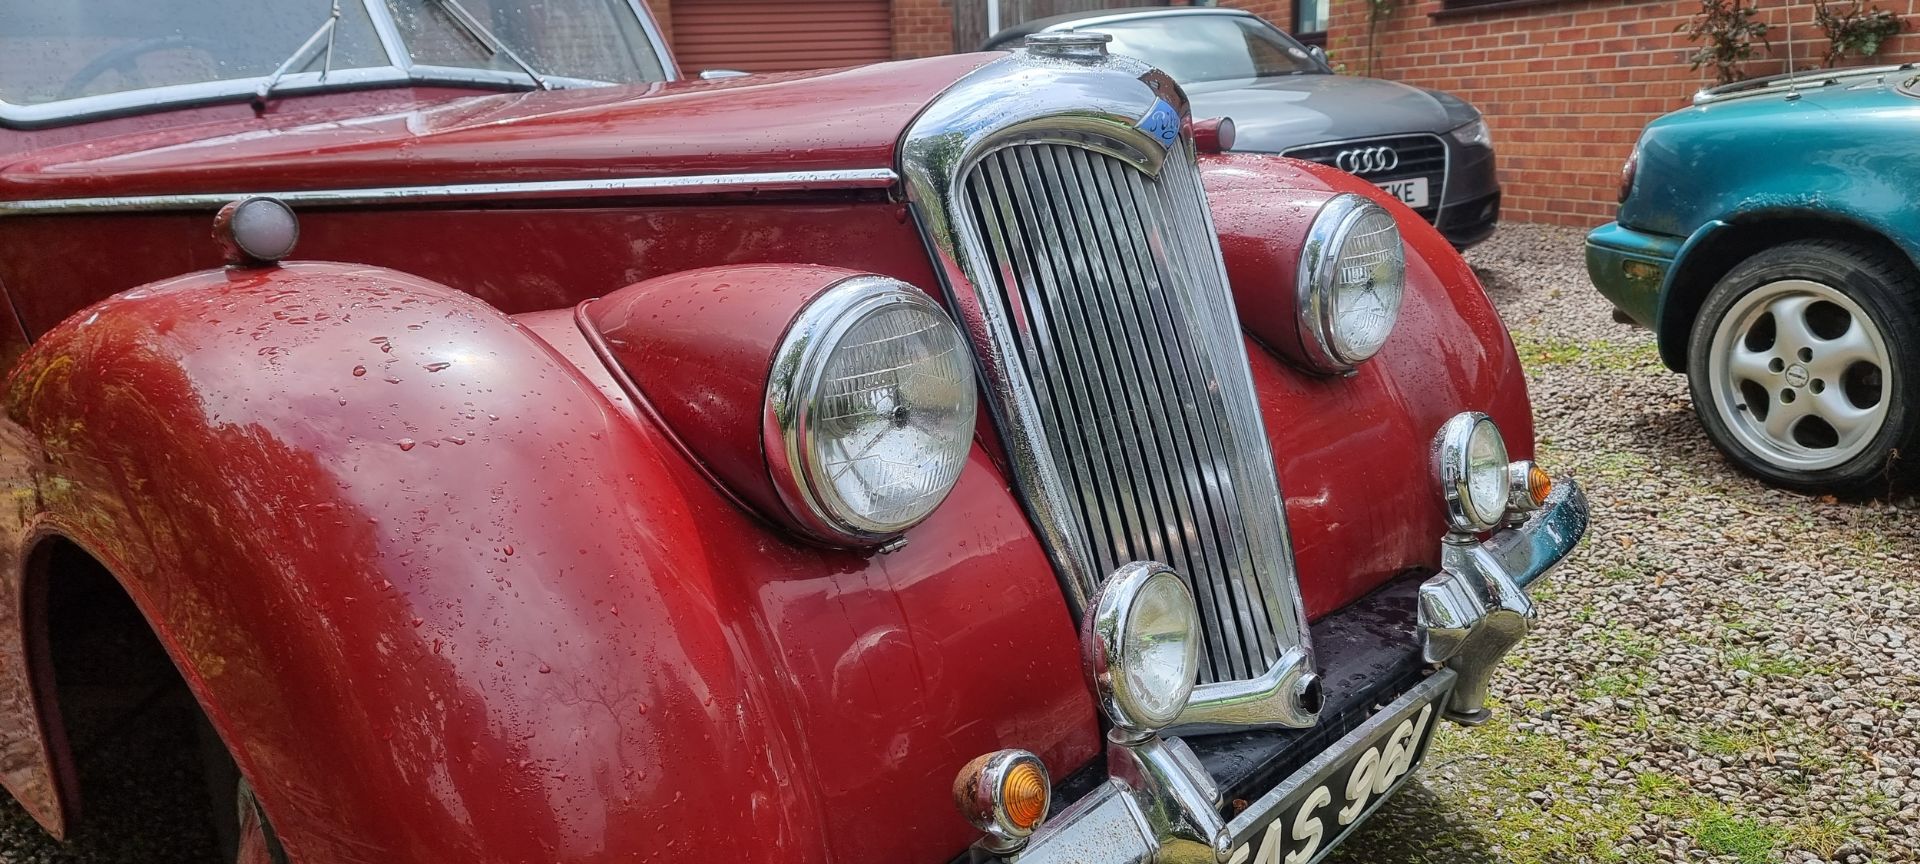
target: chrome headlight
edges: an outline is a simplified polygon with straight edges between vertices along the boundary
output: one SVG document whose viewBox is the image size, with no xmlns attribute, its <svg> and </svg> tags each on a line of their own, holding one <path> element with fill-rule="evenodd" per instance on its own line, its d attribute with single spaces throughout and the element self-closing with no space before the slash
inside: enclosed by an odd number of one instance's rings
<svg viewBox="0 0 1920 864">
<path fill-rule="evenodd" d="M 807 305 L 790 326 L 774 358 L 766 395 L 764 446 L 774 483 L 786 507 L 808 531 L 828 542 L 866 544 L 884 541 L 924 519 L 951 491 L 969 454 L 976 418 L 974 367 L 963 337 L 945 312 L 914 286 L 881 276 L 858 276 L 834 284 Z"/>
<path fill-rule="evenodd" d="M 1397 321 L 1404 293 L 1406 271 L 1404 245 L 1394 218 L 1384 208 L 1356 194 L 1343 193 L 1328 200 L 1310 226 L 1302 253 L 1298 278 L 1300 328 L 1308 363 L 1320 372 L 1345 372 L 1379 352 Z"/>
<path fill-rule="evenodd" d="M 1504 441 L 1494 421 L 1480 412 L 1463 412 L 1452 417 L 1437 434 L 1434 447 L 1437 473 L 1448 514 L 1449 525 L 1456 531 L 1472 533 L 1488 530 L 1499 524 L 1510 503 L 1510 469 Z"/>
<path fill-rule="evenodd" d="M 1173 722 L 1182 712 L 1196 684 L 1199 659 L 1198 619 L 1191 594 L 1179 576 L 1159 564 L 1136 562 L 1121 567 L 1102 586 L 1084 625 L 1082 650 L 1088 673 L 1113 726 L 1130 737 L 1143 737 Z"/>
</svg>

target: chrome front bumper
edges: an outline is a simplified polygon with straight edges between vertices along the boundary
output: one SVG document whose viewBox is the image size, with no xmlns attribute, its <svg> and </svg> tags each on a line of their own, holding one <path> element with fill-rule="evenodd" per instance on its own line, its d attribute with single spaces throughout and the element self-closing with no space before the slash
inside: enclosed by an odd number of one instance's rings
<svg viewBox="0 0 1920 864">
<path fill-rule="evenodd" d="M 1473 726 L 1490 716 L 1485 706 L 1489 679 L 1503 655 L 1529 631 L 1537 615 L 1527 590 L 1562 562 L 1586 532 L 1590 512 L 1583 492 L 1572 479 L 1560 479 L 1542 507 L 1528 514 L 1524 522 L 1496 532 L 1484 542 L 1466 534 L 1450 534 L 1443 540 L 1441 572 L 1424 583 L 1419 594 L 1418 633 L 1425 661 L 1453 669 L 1460 677 L 1450 697 L 1446 717 Z"/>
<path fill-rule="evenodd" d="M 1487 682 L 1500 657 L 1530 629 L 1535 613 L 1526 589 L 1564 561 L 1586 530 L 1589 509 L 1583 493 L 1571 479 L 1559 479 L 1544 506 L 1482 541 L 1470 535 L 1451 535 L 1444 542 L 1441 572 L 1420 586 L 1417 627 L 1424 659 L 1435 670 L 1231 819 L 1222 815 L 1223 793 L 1183 740 L 1155 735 L 1134 743 L 1108 742 L 1108 780 L 1046 821 L 1018 853 L 998 857 L 976 847 L 976 859 L 1000 857 L 1023 864 L 1137 864 L 1178 862 L 1244 864 L 1250 843 L 1283 811 L 1300 785 L 1386 725 L 1400 722 L 1409 711 L 1448 690 L 1445 716 L 1468 725 L 1485 720 Z"/>
</svg>

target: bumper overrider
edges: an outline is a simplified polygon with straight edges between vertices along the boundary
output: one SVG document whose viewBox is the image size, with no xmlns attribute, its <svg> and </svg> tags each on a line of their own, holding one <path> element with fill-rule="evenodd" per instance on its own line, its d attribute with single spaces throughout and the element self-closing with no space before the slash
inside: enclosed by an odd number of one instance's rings
<svg viewBox="0 0 1920 864">
<path fill-rule="evenodd" d="M 1083 658 L 1109 728 L 1105 777 L 1068 806 L 1051 806 L 1045 768 L 1028 751 L 1004 750 L 984 755 L 962 771 L 955 785 L 956 803 L 985 835 L 970 857 L 1038 864 L 1121 864 L 1174 861 L 1225 864 L 1310 864 L 1328 852 L 1412 775 L 1438 718 L 1474 726 L 1487 719 L 1488 684 L 1499 661 L 1530 629 L 1536 613 L 1527 591 L 1568 556 L 1585 532 L 1589 512 L 1584 493 L 1570 478 L 1551 478 L 1528 461 L 1508 462 L 1496 428 L 1485 416 L 1470 411 L 1452 418 L 1435 437 L 1435 466 L 1451 529 L 1441 540 L 1440 570 L 1413 590 L 1384 592 L 1390 603 L 1415 605 L 1407 677 L 1390 692 L 1368 694 L 1351 729 L 1265 790 L 1235 788 L 1233 801 L 1197 751 L 1218 752 L 1204 737 L 1189 746 L 1177 714 L 1143 689 L 1125 665 L 1168 641 L 1121 632 L 1138 608 L 1164 608 L 1172 572 L 1157 564 L 1129 564 L 1108 579 L 1083 624 Z"/>
</svg>

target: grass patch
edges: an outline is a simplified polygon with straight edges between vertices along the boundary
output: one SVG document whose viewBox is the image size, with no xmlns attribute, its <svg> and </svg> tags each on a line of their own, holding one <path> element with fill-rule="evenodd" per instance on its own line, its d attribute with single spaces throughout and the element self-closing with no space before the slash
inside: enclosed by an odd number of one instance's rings
<svg viewBox="0 0 1920 864">
<path fill-rule="evenodd" d="M 1581 698 L 1590 700 L 1603 695 L 1618 698 L 1636 696 L 1650 683 L 1652 671 L 1643 669 L 1633 669 L 1597 675 L 1576 691 Z"/>
<path fill-rule="evenodd" d="M 1725 653 L 1725 659 L 1729 668 L 1748 672 L 1756 676 L 1778 678 L 1802 678 L 1814 670 L 1795 658 L 1784 656 L 1767 656 L 1745 650 L 1736 650 Z"/>
<path fill-rule="evenodd" d="M 1757 734 L 1737 733 L 1711 729 L 1701 733 L 1695 742 L 1701 751 L 1712 755 L 1729 757 L 1753 755 L 1764 751 L 1764 742 Z"/>
<path fill-rule="evenodd" d="M 1865 555 L 1886 555 L 1897 551 L 1897 545 L 1881 531 L 1872 529 L 1857 529 L 1850 532 L 1849 543 L 1855 551 Z"/>
<path fill-rule="evenodd" d="M 1625 859 L 1620 848 L 1627 845 L 1628 832 L 1641 821 L 1644 810 L 1634 801 L 1616 797 L 1597 806 L 1587 802 L 1557 801 L 1544 810 L 1521 808 L 1501 824 L 1502 841 L 1508 860 L 1520 864 L 1559 864 L 1572 860 L 1602 862 L 1615 862 Z"/>
<path fill-rule="evenodd" d="M 1706 805 L 1697 812 L 1690 834 L 1699 846 L 1712 854 L 1732 856 L 1744 864 L 1767 864 L 1786 843 L 1787 833 L 1784 829 L 1765 825 L 1716 805 Z"/>
<path fill-rule="evenodd" d="M 1620 451 L 1609 451 L 1594 454 L 1588 464 L 1582 467 L 1593 475 L 1606 480 L 1618 482 L 1634 480 L 1651 474 L 1651 464 L 1647 458 L 1635 453 Z"/>
<path fill-rule="evenodd" d="M 1603 568 L 1602 577 L 1611 582 L 1620 583 L 1634 581 L 1639 578 L 1639 573 L 1633 569 L 1622 566 L 1614 565 Z"/>
<path fill-rule="evenodd" d="M 1487 814 L 1486 833 L 1500 838 L 1505 860 L 1518 864 L 1563 864 L 1568 861 L 1618 862 L 1628 857 L 1620 851 L 1631 846 L 1627 833 L 1645 817 L 1644 795 L 1605 795 L 1596 802 L 1565 797 L 1563 791 L 1602 789 L 1589 769 L 1589 762 L 1555 736 L 1515 729 L 1513 712 L 1496 711 L 1494 720 L 1472 731 L 1443 726 L 1434 740 L 1430 765 L 1468 761 L 1477 769 L 1474 783 L 1495 798 L 1509 802 L 1497 815 Z M 1544 808 L 1530 804 L 1528 793 L 1545 790 L 1556 799 Z"/>
<path fill-rule="evenodd" d="M 1658 640 L 1630 627 L 1614 626 L 1608 628 L 1600 634 L 1598 641 L 1600 645 L 1613 648 L 1628 657 L 1643 660 L 1653 659 L 1660 653 Z"/>
<path fill-rule="evenodd" d="M 1525 365 L 1541 365 L 1584 364 L 1610 370 L 1651 369 L 1659 366 L 1658 348 L 1650 342 L 1619 342 L 1608 340 L 1575 340 L 1515 335 L 1516 352 Z"/>
<path fill-rule="evenodd" d="M 1815 853 L 1822 859 L 1833 860 L 1840 848 L 1846 845 L 1851 838 L 1853 829 L 1852 820 L 1846 817 L 1826 816 L 1816 822 L 1802 823 L 1789 831 L 1789 840 L 1793 846 Z"/>
<path fill-rule="evenodd" d="M 1677 794 L 1685 788 L 1681 784 L 1666 774 L 1656 771 L 1645 771 L 1635 774 L 1635 787 L 1643 795 L 1651 797 L 1664 797 Z"/>
</svg>

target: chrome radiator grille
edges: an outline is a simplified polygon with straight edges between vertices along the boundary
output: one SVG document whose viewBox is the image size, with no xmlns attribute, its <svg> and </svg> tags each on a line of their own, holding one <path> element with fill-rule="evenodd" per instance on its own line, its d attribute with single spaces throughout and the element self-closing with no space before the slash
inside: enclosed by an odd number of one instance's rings
<svg viewBox="0 0 1920 864">
<path fill-rule="evenodd" d="M 1090 572 L 1103 575 L 1132 560 L 1155 560 L 1172 566 L 1189 580 L 1205 623 L 1202 683 L 1257 678 L 1299 640 L 1285 613 L 1297 603 L 1285 587 L 1286 548 L 1276 480 L 1246 365 L 1243 343 L 1192 158 L 1182 146 L 1167 156 L 1157 177 L 1126 161 L 1077 144 L 1025 142 L 995 149 L 974 163 L 962 179 L 959 232 L 974 234 L 989 259 L 970 269 L 998 277 L 975 288 L 1012 323 L 1019 357 L 1005 366 L 1031 390 L 1043 439 L 1064 487 L 1063 530 L 1077 534 Z"/>
</svg>

